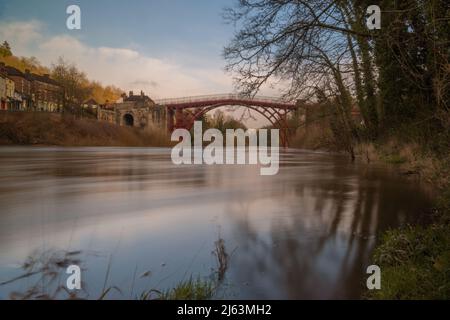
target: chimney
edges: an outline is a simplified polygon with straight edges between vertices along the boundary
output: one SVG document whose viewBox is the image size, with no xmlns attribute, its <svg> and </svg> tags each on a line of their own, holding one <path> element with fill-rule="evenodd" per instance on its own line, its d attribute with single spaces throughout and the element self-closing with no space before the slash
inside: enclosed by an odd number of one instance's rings
<svg viewBox="0 0 450 320">
<path fill-rule="evenodd" d="M 30 70 L 29 69 L 25 69 L 25 73 L 28 74 L 30 74 Z"/>
<path fill-rule="evenodd" d="M 133 91 L 129 91 L 129 97 L 133 96 Z"/>
<path fill-rule="evenodd" d="M 141 97 L 144 97 L 144 93 L 141 89 L 140 95 L 141 93 Z"/>
</svg>

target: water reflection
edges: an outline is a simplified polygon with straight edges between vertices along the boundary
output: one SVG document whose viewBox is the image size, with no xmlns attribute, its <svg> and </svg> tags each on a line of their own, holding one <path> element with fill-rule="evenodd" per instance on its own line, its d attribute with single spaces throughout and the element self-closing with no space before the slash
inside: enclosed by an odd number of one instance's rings
<svg viewBox="0 0 450 320">
<path fill-rule="evenodd" d="M 390 168 L 349 163 L 345 157 L 320 153 L 290 151 L 282 154 L 280 173 L 275 176 L 260 176 L 258 166 L 172 166 L 168 149 L 104 148 L 1 148 L 0 156 L 0 280 L 17 274 L 17 264 L 36 249 L 55 248 L 84 250 L 87 272 L 85 281 L 93 292 L 101 290 L 109 257 L 113 256 L 113 267 L 109 276 L 113 285 L 128 287 L 136 266 L 141 270 L 152 269 L 152 279 L 138 283 L 134 291 L 144 290 L 151 286 L 170 287 L 188 274 L 209 274 L 213 260 L 210 253 L 219 229 L 228 249 L 233 251 L 226 279 L 225 297 L 234 298 L 358 298 L 365 279 L 365 269 L 370 263 L 370 254 L 379 232 L 388 228 L 414 221 L 429 204 L 428 198 L 418 185 L 401 179 Z M 0 297 L 7 297 L 9 290 L 17 288 L 0 286 Z"/>
<path fill-rule="evenodd" d="M 230 207 L 230 211 L 236 221 L 235 234 L 241 244 L 236 263 L 241 265 L 235 275 L 241 282 L 248 285 L 249 289 L 239 293 L 243 297 L 299 299 L 320 298 L 355 298 L 359 297 L 365 278 L 365 269 L 370 263 L 370 254 L 379 231 L 416 220 L 421 209 L 426 208 L 427 198 L 415 186 L 393 177 L 391 172 L 383 168 L 370 168 L 363 166 L 353 166 L 337 156 L 333 161 L 322 162 L 318 157 L 319 163 L 306 162 L 302 166 L 284 167 L 284 174 L 290 177 L 289 182 L 279 176 L 278 185 L 281 191 L 276 195 L 280 203 L 274 215 L 269 217 L 268 229 L 261 233 L 261 226 L 253 223 L 255 219 L 248 206 Z M 302 155 L 300 159 L 310 155 Z"/>
</svg>

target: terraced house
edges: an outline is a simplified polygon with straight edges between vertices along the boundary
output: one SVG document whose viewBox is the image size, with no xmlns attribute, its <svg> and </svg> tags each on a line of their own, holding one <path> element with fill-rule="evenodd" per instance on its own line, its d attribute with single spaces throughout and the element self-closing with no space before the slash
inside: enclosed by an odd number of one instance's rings
<svg viewBox="0 0 450 320">
<path fill-rule="evenodd" d="M 5 69 L 9 79 L 14 82 L 14 93 L 12 98 L 10 104 L 9 110 L 22 111 L 31 109 L 32 105 L 32 81 L 31 76 L 28 70 L 24 73 L 17 69 L 6 65 Z"/>
<path fill-rule="evenodd" d="M 31 73 L 32 85 L 33 108 L 38 111 L 58 112 L 62 111 L 63 103 L 63 90 L 61 86 L 54 80 L 50 78 L 48 74 L 43 75 L 43 76 Z"/>
<path fill-rule="evenodd" d="M 0 110 L 11 110 L 14 108 L 15 98 L 15 84 L 13 80 L 9 78 L 4 64 L 0 64 L 0 102 L 1 102 L 0 106 Z"/>
<path fill-rule="evenodd" d="M 0 110 L 6 110 L 7 108 L 7 102 L 6 87 L 7 75 L 3 65 L 0 64 Z"/>
<path fill-rule="evenodd" d="M 0 62 L 0 90 L 1 102 L 0 109 L 12 111 L 37 111 L 58 112 L 62 111 L 63 103 L 63 88 L 47 74 L 42 76 L 37 74 L 31 73 L 27 69 L 25 73 L 11 66 L 6 66 Z"/>
</svg>

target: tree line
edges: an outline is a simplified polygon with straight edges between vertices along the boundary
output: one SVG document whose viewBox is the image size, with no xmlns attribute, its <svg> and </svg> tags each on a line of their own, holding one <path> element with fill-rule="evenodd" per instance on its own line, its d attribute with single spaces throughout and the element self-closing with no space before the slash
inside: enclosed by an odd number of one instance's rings
<svg viewBox="0 0 450 320">
<path fill-rule="evenodd" d="M 71 110 L 76 112 L 80 110 L 83 103 L 87 100 L 92 98 L 99 104 L 116 101 L 124 91 L 117 87 L 112 85 L 104 86 L 97 81 L 89 80 L 85 72 L 79 69 L 75 64 L 68 61 L 61 57 L 49 67 L 43 66 L 36 57 L 19 57 L 14 55 L 8 42 L 4 41 L 0 48 L 0 61 L 23 72 L 26 70 L 41 75 L 48 74 L 62 86 L 64 90 L 64 104 L 67 110 Z"/>
</svg>

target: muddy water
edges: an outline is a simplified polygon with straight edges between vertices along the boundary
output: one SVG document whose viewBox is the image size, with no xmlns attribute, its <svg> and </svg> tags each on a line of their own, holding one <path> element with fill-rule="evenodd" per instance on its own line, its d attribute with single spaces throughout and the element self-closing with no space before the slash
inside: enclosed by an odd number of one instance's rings
<svg viewBox="0 0 450 320">
<path fill-rule="evenodd" d="M 383 165 L 352 164 L 344 156 L 293 150 L 282 152 L 279 174 L 272 176 L 261 176 L 257 166 L 208 166 L 204 165 L 176 166 L 170 161 L 170 149 L 142 148 L 52 148 L 4 147 L 0 150 L 0 283 L 25 273 L 20 267 L 27 257 L 63 251 L 80 251 L 83 286 L 89 298 L 97 298 L 104 287 L 117 286 L 121 291 L 111 291 L 109 298 L 124 298 L 135 297 L 145 290 L 170 288 L 180 281 L 191 276 L 208 277 L 216 266 L 215 257 L 211 253 L 218 238 L 224 239 L 229 258 L 229 265 L 219 294 L 221 298 L 283 299 L 342 298 L 358 298 L 366 280 L 365 269 L 371 264 L 370 255 L 380 231 L 417 220 L 429 205 L 429 200 L 417 182 L 404 180 L 394 169 Z M 8 298 L 11 292 L 24 292 L 39 280 L 35 276 L 0 286 L 0 298 Z M 64 284 L 67 276 L 62 272 L 57 281 Z"/>
</svg>

